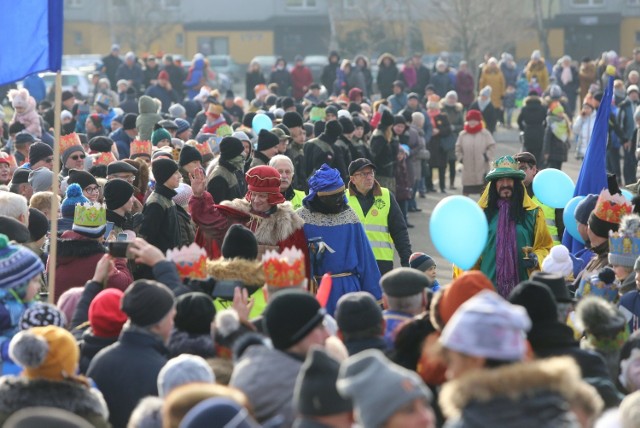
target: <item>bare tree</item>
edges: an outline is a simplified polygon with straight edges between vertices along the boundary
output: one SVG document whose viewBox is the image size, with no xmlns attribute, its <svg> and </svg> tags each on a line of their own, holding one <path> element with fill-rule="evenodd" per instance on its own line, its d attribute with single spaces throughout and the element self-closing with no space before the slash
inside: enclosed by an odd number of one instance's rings
<svg viewBox="0 0 640 428">
<path fill-rule="evenodd" d="M 129 45 L 130 49 L 135 52 L 142 51 L 149 51 L 153 43 L 161 38 L 165 33 L 173 28 L 175 22 L 179 22 L 179 17 L 175 17 L 179 10 L 166 9 L 172 2 L 164 0 L 117 0 L 109 10 L 112 29 L 118 40 Z"/>
<path fill-rule="evenodd" d="M 550 18 L 554 0 L 547 0 L 547 11 L 546 18 L 543 10 L 542 0 L 534 0 L 533 4 L 535 15 L 535 26 L 539 42 L 545 58 L 550 58 L 551 56 L 550 47 L 548 41 L 548 29 L 546 25 L 545 20 Z"/>
</svg>

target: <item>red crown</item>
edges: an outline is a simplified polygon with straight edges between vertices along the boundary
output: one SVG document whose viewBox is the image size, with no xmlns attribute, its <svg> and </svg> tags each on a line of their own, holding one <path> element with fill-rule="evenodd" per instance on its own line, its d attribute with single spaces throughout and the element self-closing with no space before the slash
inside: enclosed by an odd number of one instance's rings
<svg viewBox="0 0 640 428">
<path fill-rule="evenodd" d="M 142 154 L 147 155 L 150 157 L 152 153 L 152 142 L 147 140 L 143 141 L 139 140 L 133 140 L 130 145 L 130 155 Z"/>
<path fill-rule="evenodd" d="M 93 161 L 93 165 L 108 165 L 113 162 L 117 161 L 113 153 L 109 152 L 103 152 L 96 156 Z"/>
<path fill-rule="evenodd" d="M 190 246 L 184 246 L 180 248 L 169 249 L 166 254 L 167 260 L 171 261 L 174 263 L 181 278 L 188 278 L 200 280 L 204 280 L 208 278 L 208 275 L 206 267 L 207 256 L 206 251 L 193 242 Z"/>
<path fill-rule="evenodd" d="M 619 224 L 622 217 L 623 216 L 631 213 L 632 209 L 631 204 L 627 201 L 623 195 L 617 194 L 611 195 L 607 189 L 605 189 L 599 195 L 594 212 L 595 216 L 602 220 L 610 223 Z"/>
<path fill-rule="evenodd" d="M 213 154 L 210 146 L 208 142 L 204 141 L 203 143 L 196 143 L 194 147 L 196 148 L 201 155 Z"/>
<path fill-rule="evenodd" d="M 79 136 L 74 132 L 73 133 L 66 135 L 60 137 L 60 153 L 64 153 L 68 149 L 72 147 L 78 146 L 82 146 Z"/>
<path fill-rule="evenodd" d="M 306 278 L 304 257 L 303 253 L 298 249 L 293 247 L 291 248 L 285 248 L 280 254 L 276 251 L 268 250 L 263 256 L 262 261 L 266 285 L 274 287 L 291 287 L 301 285 Z"/>
</svg>

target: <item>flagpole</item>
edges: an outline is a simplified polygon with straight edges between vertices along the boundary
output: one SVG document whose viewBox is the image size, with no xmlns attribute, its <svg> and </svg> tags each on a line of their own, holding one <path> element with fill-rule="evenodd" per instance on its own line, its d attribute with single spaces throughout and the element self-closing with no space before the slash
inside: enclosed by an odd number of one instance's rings
<svg viewBox="0 0 640 428">
<path fill-rule="evenodd" d="M 53 156 L 53 171 L 52 190 L 53 196 L 51 199 L 51 218 L 49 256 L 48 264 L 49 268 L 48 273 L 48 301 L 53 304 L 55 295 L 56 264 L 57 258 L 57 242 L 58 220 L 58 205 L 59 183 L 60 161 L 60 145 L 59 145 L 61 129 L 61 103 L 62 81 L 61 70 L 56 72 L 55 87 L 54 116 L 54 133 Z"/>
</svg>

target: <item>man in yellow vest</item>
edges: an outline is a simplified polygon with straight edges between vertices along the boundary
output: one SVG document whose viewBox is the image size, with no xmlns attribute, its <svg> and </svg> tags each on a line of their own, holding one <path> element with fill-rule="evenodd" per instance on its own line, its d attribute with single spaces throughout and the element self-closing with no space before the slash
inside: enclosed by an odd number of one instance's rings
<svg viewBox="0 0 640 428">
<path fill-rule="evenodd" d="M 561 244 L 564 229 L 563 216 L 563 209 L 555 209 L 543 204 L 534 194 L 532 184 L 534 178 L 538 171 L 536 159 L 534 155 L 528 152 L 522 152 L 515 155 L 514 158 L 518 163 L 518 168 L 525 173 L 525 177 L 523 181 L 528 194 L 536 205 L 540 207 L 544 215 L 548 231 L 552 238 L 554 246 Z"/>
<path fill-rule="evenodd" d="M 268 165 L 274 168 L 280 173 L 281 180 L 280 189 L 280 193 L 284 196 L 286 200 L 290 202 L 294 211 L 302 207 L 302 201 L 306 195 L 303 191 L 295 189 L 293 185 L 294 171 L 294 165 L 290 158 L 285 155 L 278 154 L 271 158 Z"/>
<path fill-rule="evenodd" d="M 347 193 L 349 206 L 353 209 L 360 219 L 370 243 L 381 274 L 383 275 L 393 269 L 394 246 L 399 255 L 403 267 L 409 267 L 409 258 L 412 252 L 406 224 L 400 208 L 395 198 L 387 188 L 381 187 L 375 178 L 375 166 L 369 159 L 361 158 L 351 162 L 348 169 L 350 177 L 349 187 Z"/>
</svg>

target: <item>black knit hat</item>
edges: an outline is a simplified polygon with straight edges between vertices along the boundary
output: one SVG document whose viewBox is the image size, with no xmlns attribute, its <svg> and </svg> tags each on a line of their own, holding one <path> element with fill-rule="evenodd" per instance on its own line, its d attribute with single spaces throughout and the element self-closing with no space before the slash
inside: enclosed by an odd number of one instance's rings
<svg viewBox="0 0 640 428">
<path fill-rule="evenodd" d="M 24 168 L 17 168 L 13 173 L 12 179 L 11 181 L 11 185 L 21 184 L 28 183 L 29 173 L 30 175 L 31 170 Z"/>
<path fill-rule="evenodd" d="M 338 121 L 342 127 L 344 135 L 345 134 L 349 134 L 354 132 L 355 130 L 355 126 L 353 122 L 350 118 L 346 117 L 340 117 Z"/>
<path fill-rule="evenodd" d="M 126 290 L 121 301 L 121 309 L 128 317 L 133 324 L 142 327 L 147 327 L 158 323 L 167 315 L 174 306 L 175 300 L 173 292 L 165 285 L 159 282 L 151 280 L 137 280 L 130 285 Z"/>
<path fill-rule="evenodd" d="M 123 129 L 126 130 L 131 130 L 136 128 L 136 124 L 137 116 L 135 113 L 128 113 L 124 115 L 122 123 L 123 125 Z"/>
<path fill-rule="evenodd" d="M 178 170 L 178 166 L 176 162 L 172 159 L 166 158 L 157 158 L 152 163 L 152 172 L 157 184 L 163 184 Z"/>
<path fill-rule="evenodd" d="M 126 162 L 122 161 L 116 161 L 110 163 L 107 167 L 107 175 L 110 175 L 118 173 L 130 173 L 137 174 L 138 170 L 132 165 Z"/>
<path fill-rule="evenodd" d="M 244 115 L 242 123 L 243 125 L 244 126 L 248 128 L 252 128 L 252 121 L 256 114 L 255 112 L 250 112 Z"/>
<path fill-rule="evenodd" d="M 381 325 L 383 320 L 382 310 L 370 293 L 361 291 L 359 292 L 354 292 L 343 295 L 338 301 L 335 314 L 335 318 L 339 328 L 342 332 L 349 333 L 355 333 L 371 329 Z"/>
<path fill-rule="evenodd" d="M 325 108 L 325 114 L 331 114 L 337 116 L 338 112 L 338 108 L 337 107 L 333 105 L 330 105 Z"/>
<path fill-rule="evenodd" d="M 387 296 L 398 297 L 404 297 L 416 295 L 424 291 L 425 289 L 430 288 L 430 284 L 428 278 L 422 273 L 415 269 L 405 267 L 401 267 L 392 270 L 383 275 L 380 280 L 380 284 L 384 292 Z"/>
<path fill-rule="evenodd" d="M 393 117 L 394 125 L 399 124 L 406 125 L 406 121 L 404 116 L 400 114 L 398 114 Z"/>
<path fill-rule="evenodd" d="M 40 210 L 33 208 L 29 208 L 29 217 L 28 228 L 32 242 L 35 242 L 45 236 L 49 229 L 49 222 L 47 218 Z"/>
<path fill-rule="evenodd" d="M 194 161 L 199 161 L 201 164 L 203 160 L 202 155 L 195 147 L 188 145 L 184 145 L 180 151 L 179 162 L 179 166 L 183 167 L 184 166 Z"/>
<path fill-rule="evenodd" d="M 239 224 L 233 224 L 228 230 L 224 238 L 221 248 L 222 256 L 227 259 L 234 258 L 240 258 L 250 260 L 256 260 L 258 255 L 258 244 L 255 236 L 253 232 L 244 226 Z"/>
<path fill-rule="evenodd" d="M 51 147 L 47 144 L 41 142 L 37 142 L 30 145 L 29 150 L 29 162 L 32 166 L 39 161 L 53 156 L 53 151 Z"/>
<path fill-rule="evenodd" d="M 257 146 L 257 151 L 262 151 L 267 150 L 278 145 L 280 141 L 278 137 L 274 133 L 270 132 L 263 128 L 258 135 Z"/>
<path fill-rule="evenodd" d="M 385 109 L 382 113 L 380 121 L 377 127 L 378 129 L 383 130 L 394 124 L 394 118 L 391 112 Z"/>
<path fill-rule="evenodd" d="M 295 106 L 295 102 L 294 102 L 293 98 L 289 97 L 283 97 L 281 101 L 281 105 L 282 109 L 286 110 L 287 109 Z"/>
<path fill-rule="evenodd" d="M 511 292 L 508 298 L 510 303 L 524 307 L 527 311 L 529 317 L 534 325 L 538 322 L 553 322 L 557 321 L 557 304 L 549 287 L 542 283 L 536 281 L 526 280 L 517 285 Z"/>
<path fill-rule="evenodd" d="M 351 400 L 343 398 L 338 392 L 336 387 L 340 366 L 339 362 L 330 357 L 325 350 L 318 347 L 311 350 L 301 368 L 297 378 L 294 390 L 294 401 L 297 411 L 304 416 L 328 416 L 351 411 L 353 407 Z"/>
<path fill-rule="evenodd" d="M 319 120 L 314 123 L 313 133 L 316 137 L 321 135 L 324 131 L 326 126 L 326 123 L 323 121 Z"/>
<path fill-rule="evenodd" d="M 244 150 L 244 146 L 241 140 L 235 137 L 228 136 L 223 138 L 219 145 L 220 157 L 225 160 L 229 160 L 234 158 L 241 154 Z"/>
<path fill-rule="evenodd" d="M 93 175 L 86 171 L 81 170 L 71 169 L 68 176 L 67 184 L 71 184 L 76 183 L 83 189 L 84 189 L 91 185 L 97 185 L 97 180 Z"/>
<path fill-rule="evenodd" d="M 119 208 L 126 204 L 134 193 L 134 188 L 128 181 L 116 178 L 108 181 L 104 187 L 104 200 L 108 210 L 114 210 Z"/>
<path fill-rule="evenodd" d="M 326 123 L 325 127 L 324 134 L 328 136 L 329 138 L 336 139 L 342 135 L 343 131 L 343 129 L 339 121 L 335 120 L 331 120 Z"/>
<path fill-rule="evenodd" d="M 300 115 L 299 113 L 295 112 L 291 111 L 293 112 L 286 112 L 283 117 L 282 119 L 282 123 L 289 128 L 300 127 L 303 125 L 303 119 Z"/>
<path fill-rule="evenodd" d="M 17 133 L 14 138 L 14 144 L 16 145 L 27 144 L 27 143 L 31 144 L 36 142 L 37 141 L 33 135 L 25 131 L 24 131 Z M 11 128 L 9 132 L 11 133 Z M 18 123 L 20 122 L 15 122 Z"/>
<path fill-rule="evenodd" d="M 176 299 L 176 306 L 175 327 L 181 331 L 193 334 L 210 334 L 211 330 L 211 324 L 215 316 L 215 310 L 212 298 L 203 292 L 191 292 L 182 295 Z"/>
<path fill-rule="evenodd" d="M 576 221 L 584 225 L 588 224 L 590 214 L 594 210 L 597 203 L 598 195 L 596 194 L 589 194 L 584 197 L 584 199 L 577 204 L 574 214 Z"/>
<path fill-rule="evenodd" d="M 89 147 L 92 151 L 97 152 L 110 152 L 113 144 L 113 140 L 107 137 L 103 136 L 97 136 L 92 138 L 89 142 Z"/>
<path fill-rule="evenodd" d="M 66 101 L 72 98 L 74 98 L 74 93 L 68 90 L 64 90 L 66 91 L 62 91 L 61 97 L 62 101 Z"/>
<path fill-rule="evenodd" d="M 299 289 L 283 290 L 276 294 L 266 307 L 263 320 L 263 327 L 270 337 L 275 349 L 286 350 L 302 340 L 314 329 L 323 322 L 326 312 L 312 295 Z"/>
<path fill-rule="evenodd" d="M 0 234 L 5 234 L 10 241 L 15 241 L 21 244 L 31 241 L 31 237 L 29 229 L 22 223 L 15 218 L 2 215 L 0 215 Z"/>
</svg>

